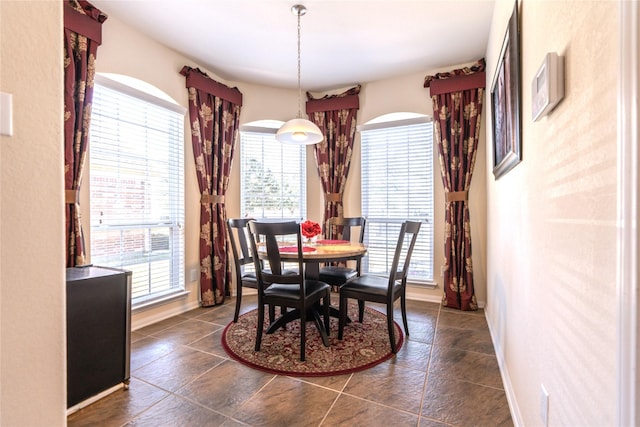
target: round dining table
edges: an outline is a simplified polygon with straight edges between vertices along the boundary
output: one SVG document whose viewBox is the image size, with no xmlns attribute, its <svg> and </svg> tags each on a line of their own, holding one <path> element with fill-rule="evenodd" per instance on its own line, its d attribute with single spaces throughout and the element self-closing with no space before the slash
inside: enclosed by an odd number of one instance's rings
<svg viewBox="0 0 640 427">
<path fill-rule="evenodd" d="M 363 257 L 367 252 L 367 248 L 364 244 L 338 240 L 321 240 L 311 243 L 304 243 L 302 255 L 305 266 L 305 278 L 318 281 L 320 265 L 322 263 L 356 260 Z M 283 262 L 298 260 L 297 244 L 284 243 L 279 246 L 280 250 L 280 257 Z M 298 312 L 295 310 L 282 315 L 278 320 L 271 324 L 266 333 L 271 334 L 287 323 L 300 317 Z M 339 310 L 331 305 L 329 314 L 333 317 L 339 317 Z M 328 346 L 328 339 L 326 333 L 321 333 L 323 342 Z M 309 318 L 312 319 L 318 314 L 317 308 Z M 266 257 L 266 254 L 261 251 L 262 246 L 257 250 Z"/>
<path fill-rule="evenodd" d="M 319 280 L 319 267 L 321 263 L 336 262 L 354 260 L 361 258 L 367 253 L 367 249 L 364 244 L 335 240 L 321 240 L 316 242 L 303 244 L 303 261 L 305 264 L 305 277 L 309 279 Z M 280 256 L 284 262 L 297 260 L 298 255 L 296 245 L 281 245 Z"/>
</svg>

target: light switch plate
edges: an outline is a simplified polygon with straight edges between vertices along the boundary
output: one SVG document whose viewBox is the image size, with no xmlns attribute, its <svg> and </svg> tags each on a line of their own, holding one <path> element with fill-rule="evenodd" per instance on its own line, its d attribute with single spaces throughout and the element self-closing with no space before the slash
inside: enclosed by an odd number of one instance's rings
<svg viewBox="0 0 640 427">
<path fill-rule="evenodd" d="M 11 136 L 13 135 L 13 129 L 12 124 L 13 120 L 12 115 L 12 94 L 0 92 L 0 135 Z"/>
</svg>

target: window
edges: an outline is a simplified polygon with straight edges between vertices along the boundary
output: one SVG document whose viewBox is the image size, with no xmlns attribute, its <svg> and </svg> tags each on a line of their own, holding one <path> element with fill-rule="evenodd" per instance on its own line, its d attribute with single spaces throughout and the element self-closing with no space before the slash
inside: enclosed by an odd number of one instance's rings
<svg viewBox="0 0 640 427">
<path fill-rule="evenodd" d="M 416 282 L 433 282 L 433 162 L 432 123 L 428 117 L 414 115 L 414 117 L 390 121 L 387 115 L 361 126 L 362 167 L 362 214 L 367 217 L 367 229 L 365 240 L 368 247 L 368 256 L 363 259 L 362 270 L 372 273 L 387 273 L 393 259 L 399 231 L 401 223 L 406 220 L 415 220 L 423 222 L 412 257 L 409 273 L 410 280 Z"/>
<path fill-rule="evenodd" d="M 184 110 L 181 106 L 97 74 L 94 92 L 90 134 L 90 171 L 91 259 L 93 264 L 132 270 L 132 302 L 138 305 L 184 291 L 184 177 Z"/>
<path fill-rule="evenodd" d="M 276 141 L 275 134 L 280 123 L 275 121 L 260 121 L 241 127 L 240 137 L 241 143 L 241 216 L 255 218 L 272 218 L 298 220 L 306 217 L 306 151 L 305 146 L 288 145 Z"/>
</svg>

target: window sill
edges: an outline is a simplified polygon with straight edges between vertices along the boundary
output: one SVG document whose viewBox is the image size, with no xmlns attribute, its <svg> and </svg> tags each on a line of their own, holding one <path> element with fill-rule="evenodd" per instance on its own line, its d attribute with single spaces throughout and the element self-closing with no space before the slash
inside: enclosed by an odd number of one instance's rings
<svg viewBox="0 0 640 427">
<path fill-rule="evenodd" d="M 187 297 L 190 292 L 185 290 L 181 290 L 168 294 L 167 294 L 156 297 L 143 300 L 132 304 L 132 312 L 140 311 L 157 306 L 169 303 L 179 299 L 183 299 Z"/>
<path fill-rule="evenodd" d="M 438 288 L 438 283 L 434 281 L 426 281 L 408 280 L 407 285 L 416 287 L 430 289 L 434 289 Z"/>
</svg>

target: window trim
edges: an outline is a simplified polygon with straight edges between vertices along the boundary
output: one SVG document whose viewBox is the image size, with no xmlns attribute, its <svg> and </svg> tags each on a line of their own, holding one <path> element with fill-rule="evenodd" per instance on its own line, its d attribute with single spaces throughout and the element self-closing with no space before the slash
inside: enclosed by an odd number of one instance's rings
<svg viewBox="0 0 640 427">
<path fill-rule="evenodd" d="M 425 115 L 425 116 L 414 117 L 410 118 L 387 121 L 375 121 L 364 124 L 357 127 L 358 132 L 383 129 L 389 129 L 397 127 L 409 126 L 414 125 L 420 124 L 433 123 L 433 118 Z"/>
<path fill-rule="evenodd" d="M 187 109 L 176 102 L 172 102 L 166 99 L 154 95 L 115 80 L 111 77 L 96 73 L 94 83 L 131 96 L 173 111 L 186 117 Z"/>
</svg>

